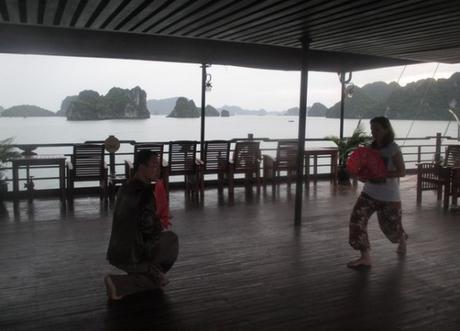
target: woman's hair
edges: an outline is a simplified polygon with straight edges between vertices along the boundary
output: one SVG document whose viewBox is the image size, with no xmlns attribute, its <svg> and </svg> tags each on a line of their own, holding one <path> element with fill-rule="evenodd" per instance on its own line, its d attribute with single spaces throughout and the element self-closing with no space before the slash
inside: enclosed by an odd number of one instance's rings
<svg viewBox="0 0 460 331">
<path fill-rule="evenodd" d="M 138 152 L 137 152 L 135 156 L 134 165 L 134 172 L 137 172 L 138 169 L 141 164 L 146 165 L 147 165 L 151 158 L 158 155 L 156 152 L 152 152 L 151 150 L 142 150 Z"/>
<path fill-rule="evenodd" d="M 394 141 L 395 135 L 394 131 L 390 122 L 389 119 L 383 116 L 379 116 L 371 119 L 370 124 L 377 124 L 381 126 L 385 131 L 386 133 L 382 141 L 383 147 L 386 146 Z M 375 139 L 372 143 L 372 147 L 377 147 L 377 145 Z"/>
</svg>

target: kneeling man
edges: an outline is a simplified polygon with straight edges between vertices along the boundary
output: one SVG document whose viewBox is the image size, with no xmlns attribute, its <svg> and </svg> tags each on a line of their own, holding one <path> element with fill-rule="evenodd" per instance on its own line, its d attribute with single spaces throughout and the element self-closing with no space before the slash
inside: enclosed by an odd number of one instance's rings
<svg viewBox="0 0 460 331">
<path fill-rule="evenodd" d="M 143 291 L 157 289 L 167 284 L 165 273 L 172 267 L 178 256 L 178 237 L 173 231 L 163 231 L 161 222 L 156 212 L 156 208 L 151 181 L 158 179 L 160 172 L 160 160 L 156 154 L 148 150 L 143 150 L 136 154 L 134 165 L 135 175 L 119 189 L 113 217 L 112 230 L 107 254 L 107 258 L 110 264 L 128 273 L 123 275 L 108 275 L 104 277 L 108 297 L 112 300 L 118 300 L 127 295 Z"/>
</svg>

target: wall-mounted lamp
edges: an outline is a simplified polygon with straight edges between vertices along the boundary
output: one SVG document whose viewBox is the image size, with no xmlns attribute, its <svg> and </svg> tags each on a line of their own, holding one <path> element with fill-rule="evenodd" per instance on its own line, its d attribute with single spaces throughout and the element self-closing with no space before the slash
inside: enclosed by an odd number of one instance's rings
<svg viewBox="0 0 460 331">
<path fill-rule="evenodd" d="M 345 92 L 347 96 L 347 97 L 352 98 L 354 91 L 355 86 L 354 85 L 353 83 L 349 83 L 351 84 L 347 84 L 345 88 Z"/>
<path fill-rule="evenodd" d="M 208 92 L 212 90 L 212 85 L 211 81 L 212 79 L 212 75 L 208 73 L 206 75 L 205 90 Z"/>
</svg>

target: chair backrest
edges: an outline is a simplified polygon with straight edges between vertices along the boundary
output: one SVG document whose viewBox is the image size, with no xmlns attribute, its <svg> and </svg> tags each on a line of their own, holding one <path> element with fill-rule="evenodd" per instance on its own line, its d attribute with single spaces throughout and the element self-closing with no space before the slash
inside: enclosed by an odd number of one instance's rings
<svg viewBox="0 0 460 331">
<path fill-rule="evenodd" d="M 278 169 L 291 169 L 296 168 L 297 164 L 297 157 L 298 141 L 279 141 L 277 151 L 276 160 Z"/>
<path fill-rule="evenodd" d="M 74 180 L 88 180 L 101 179 L 104 175 L 104 145 L 96 144 L 75 144 L 73 150 L 73 155 L 71 156 L 71 160 L 73 168 L 73 176 Z"/>
<path fill-rule="evenodd" d="M 169 144 L 169 156 L 168 160 L 169 172 L 170 175 L 193 174 L 196 170 L 196 151 L 197 141 L 191 141 L 186 140 L 182 141 L 171 141 Z"/>
<path fill-rule="evenodd" d="M 163 157 L 164 149 L 164 144 L 160 143 L 142 143 L 140 144 L 135 144 L 134 147 L 134 155 L 135 157 L 137 153 L 142 150 L 149 150 L 153 152 L 158 154 L 158 156 L 162 161 Z"/>
<path fill-rule="evenodd" d="M 460 167 L 460 145 L 448 145 L 446 149 L 446 156 L 444 162 L 444 166 L 451 167 Z"/>
<path fill-rule="evenodd" d="M 259 166 L 260 154 L 260 142 L 252 141 L 239 141 L 241 142 L 236 142 L 235 149 L 233 156 L 233 160 L 234 166 L 235 171 L 246 171 L 244 170 L 253 171 L 258 170 Z"/>
<path fill-rule="evenodd" d="M 213 172 L 217 173 L 226 169 L 228 165 L 229 160 L 230 148 L 230 142 L 225 140 L 211 140 L 206 142 L 205 140 L 204 149 L 201 153 L 201 159 L 204 163 L 204 171 L 210 173 L 208 172 Z"/>
</svg>

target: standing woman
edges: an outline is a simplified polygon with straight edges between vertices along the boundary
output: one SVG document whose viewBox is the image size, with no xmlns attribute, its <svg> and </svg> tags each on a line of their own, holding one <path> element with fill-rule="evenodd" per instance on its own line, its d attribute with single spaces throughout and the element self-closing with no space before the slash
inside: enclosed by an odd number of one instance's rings
<svg viewBox="0 0 460 331">
<path fill-rule="evenodd" d="M 387 177 L 382 179 L 365 181 L 364 187 L 354 207 L 350 218 L 349 231 L 349 243 L 355 249 L 360 251 L 361 257 L 348 263 L 347 266 L 351 268 L 371 267 L 370 247 L 367 230 L 367 224 L 369 219 L 374 212 L 377 212 L 378 220 L 381 229 L 387 238 L 393 243 L 398 243 L 397 254 L 405 254 L 406 250 L 406 241 L 408 237 L 402 226 L 401 219 L 401 203 L 399 185 L 399 177 L 405 177 L 405 167 L 403 158 L 399 147 L 394 141 L 394 133 L 390 121 L 385 117 L 375 117 L 370 122 L 373 141 L 370 148 L 378 150 L 384 162 L 387 169 Z"/>
</svg>

